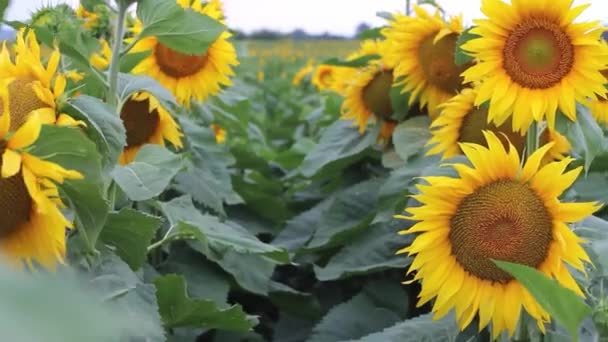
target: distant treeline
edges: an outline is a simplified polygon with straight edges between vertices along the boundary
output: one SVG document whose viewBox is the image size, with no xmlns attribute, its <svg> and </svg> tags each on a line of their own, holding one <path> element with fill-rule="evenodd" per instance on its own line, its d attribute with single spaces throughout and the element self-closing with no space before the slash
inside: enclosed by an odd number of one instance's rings
<svg viewBox="0 0 608 342">
<path fill-rule="evenodd" d="M 370 29 L 369 25 L 361 22 L 357 27 L 353 35 L 340 35 L 327 32 L 319 34 L 313 34 L 301 29 L 296 29 L 290 32 L 282 32 L 269 29 L 260 29 L 248 33 L 236 30 L 233 33 L 236 39 L 249 39 L 272 40 L 288 39 L 301 40 L 343 40 L 356 38 L 361 33 Z"/>
</svg>

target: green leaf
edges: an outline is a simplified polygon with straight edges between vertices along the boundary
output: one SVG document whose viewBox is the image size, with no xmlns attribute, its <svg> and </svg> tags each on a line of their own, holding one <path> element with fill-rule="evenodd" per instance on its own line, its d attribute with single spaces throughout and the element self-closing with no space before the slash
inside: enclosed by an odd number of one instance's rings
<svg viewBox="0 0 608 342">
<path fill-rule="evenodd" d="M 128 73 L 134 68 L 142 61 L 146 58 L 151 55 L 151 51 L 143 51 L 141 52 L 130 53 L 125 55 L 120 58 L 120 64 L 119 69 L 121 73 Z"/>
<path fill-rule="evenodd" d="M 87 131 L 95 142 L 100 150 L 100 154 L 104 157 L 104 166 L 109 167 L 115 165 L 126 144 L 126 131 L 122 121 L 110 106 L 98 99 L 87 95 L 82 95 L 70 100 L 71 107 L 75 109 L 74 114 L 75 118 L 86 121 L 87 127 Z"/>
<path fill-rule="evenodd" d="M 67 180 L 58 187 L 66 197 L 68 206 L 76 213 L 75 221 L 77 229 L 84 235 L 89 250 L 94 250 L 97 239 L 106 221 L 109 208 L 105 194 L 102 178 L 100 156 L 95 145 L 77 128 L 72 128 L 48 125 L 44 125 L 37 141 L 28 152 L 42 159 L 56 163 L 67 169 L 79 171 L 85 178 L 81 180 Z"/>
<path fill-rule="evenodd" d="M 471 33 L 471 31 L 475 26 L 468 28 L 460 34 L 456 42 L 456 50 L 454 55 L 455 57 L 455 64 L 460 66 L 469 63 L 473 62 L 473 58 L 469 55 L 462 49 L 462 45 L 472 39 L 478 38 L 479 36 L 475 34 Z"/>
<path fill-rule="evenodd" d="M 315 249 L 333 247 L 349 240 L 356 233 L 369 227 L 369 224 L 375 215 L 376 209 L 378 189 L 383 182 L 379 179 L 372 179 L 355 185 L 342 191 L 335 199 L 329 208 L 324 212 L 316 226 L 316 230 L 313 236 L 307 245 L 307 249 Z"/>
<path fill-rule="evenodd" d="M 347 302 L 334 306 L 314 329 L 312 335 L 306 342 L 325 342 L 342 341 L 359 338 L 388 327 L 402 320 L 402 313 L 406 311 L 407 295 L 397 284 L 372 283 L 357 295 Z M 397 303 L 402 307 L 395 308 L 393 303 Z M 390 296 L 392 300 L 386 300 L 386 296 Z M 384 293 L 378 293 L 380 289 Z"/>
<path fill-rule="evenodd" d="M 204 243 L 216 253 L 222 254 L 229 250 L 245 254 L 259 254 L 264 255 L 278 262 L 288 262 L 289 258 L 285 251 L 275 246 L 264 243 L 259 240 L 245 229 L 232 222 L 222 223 L 217 217 L 210 215 L 202 214 L 194 207 L 191 197 L 187 196 L 182 196 L 169 202 L 159 203 L 160 207 L 173 226 L 179 225 L 184 226 L 189 226 L 192 232 L 197 232 L 198 239 L 204 237 Z"/>
<path fill-rule="evenodd" d="M 249 316 L 243 311 L 240 305 L 234 305 L 227 309 L 221 309 L 211 300 L 193 299 L 188 296 L 186 290 L 186 283 L 183 277 L 172 274 L 157 278 L 155 282 L 160 313 L 167 328 L 186 327 L 195 327 L 211 329 L 218 329 L 240 331 L 244 332 L 248 331 L 257 324 L 257 319 Z"/>
<path fill-rule="evenodd" d="M 147 249 L 156 233 L 162 222 L 160 218 L 128 208 L 124 208 L 119 212 L 110 213 L 99 240 L 116 248 L 116 253 L 134 270 L 141 268 L 146 260 L 147 253 Z"/>
<path fill-rule="evenodd" d="M 121 102 L 124 103 L 131 97 L 131 95 L 137 92 L 146 92 L 153 95 L 166 109 L 171 110 L 175 107 L 178 106 L 174 96 L 156 80 L 148 76 L 134 75 L 122 73 L 118 74 L 117 94 Z"/>
<path fill-rule="evenodd" d="M 233 277 L 237 284 L 247 291 L 264 296 L 268 295 L 271 283 L 271 279 L 276 267 L 276 261 L 268 259 L 267 257 L 237 252 L 233 250 L 228 250 L 221 254 L 210 254 L 209 258 L 215 262 L 223 269 Z"/>
<path fill-rule="evenodd" d="M 211 44 L 218 38 L 225 28 L 221 23 L 205 15 L 195 12 L 190 9 L 184 9 L 172 0 L 139 0 L 137 8 L 137 15 L 143 24 L 143 29 L 139 36 L 142 37 L 154 36 L 165 46 L 184 54 L 199 55 L 204 55 Z"/>
<path fill-rule="evenodd" d="M 7 8 L 8 8 L 10 1 L 8 0 L 0 0 L 0 19 L 4 19 L 4 15 Z"/>
<path fill-rule="evenodd" d="M 356 38 L 360 40 L 375 39 L 384 39 L 384 37 L 381 32 L 385 27 L 375 27 L 377 28 L 372 28 L 364 31 L 358 34 Z"/>
<path fill-rule="evenodd" d="M 414 117 L 399 124 L 395 129 L 393 136 L 393 141 L 396 151 L 401 158 L 406 161 L 411 157 L 421 152 L 428 141 L 430 137 L 429 127 L 430 121 L 428 117 Z"/>
<path fill-rule="evenodd" d="M 181 158 L 160 145 L 144 145 L 138 153 L 134 161 L 126 165 L 117 165 L 111 173 L 112 177 L 131 200 L 136 201 L 140 201 L 147 200 L 159 195 L 162 191 L 166 189 L 170 182 L 182 166 Z"/>
<path fill-rule="evenodd" d="M 347 61 L 343 61 L 335 57 L 330 58 L 326 60 L 321 63 L 323 65 L 329 65 L 347 67 L 358 68 L 366 66 L 370 61 L 379 59 L 382 57 L 379 55 L 374 55 L 366 55 Z"/>
<path fill-rule="evenodd" d="M 0 307 L 0 339 L 4 341 L 43 341 L 48 342 L 83 341 L 103 342 L 108 341 L 118 341 L 136 330 L 125 313 L 118 310 L 109 303 L 100 302 L 95 292 L 83 285 L 81 280 L 76 277 L 69 269 L 59 269 L 59 273 L 37 272 L 33 273 L 25 272 L 12 268 L 3 262 L 0 266 L 0 290 L 11 295 L 3 297 Z"/>
<path fill-rule="evenodd" d="M 432 320 L 432 314 L 427 314 L 400 322 L 380 332 L 374 333 L 361 338 L 349 340 L 349 342 L 408 342 L 431 341 L 455 341 L 459 333 L 459 329 L 453 314 L 449 314 L 440 320 Z"/>
<path fill-rule="evenodd" d="M 97 301 L 110 304 L 118 312 L 128 325 L 132 327 L 128 335 L 123 336 L 124 340 L 131 341 L 137 341 L 142 340 L 160 342 L 166 339 L 158 309 L 155 293 L 155 287 L 150 284 L 146 284 L 116 255 L 104 251 L 96 264 L 83 275 L 89 279 L 87 286 L 97 291 Z"/>
<path fill-rule="evenodd" d="M 216 303 L 217 306 L 223 308 L 228 306 L 227 301 L 230 288 L 230 277 L 214 264 L 206 259 L 200 254 L 190 248 L 185 244 L 180 244 L 172 248 L 168 259 L 161 265 L 160 270 L 163 274 L 174 273 L 183 275 L 188 284 L 188 294 L 193 297 L 210 300 Z"/>
<path fill-rule="evenodd" d="M 590 315 L 591 311 L 590 307 L 585 304 L 582 298 L 576 295 L 572 290 L 562 287 L 558 282 L 533 268 L 523 265 L 516 264 L 503 261 L 494 260 L 498 267 L 514 276 L 532 295 L 541 306 L 546 311 L 561 324 L 565 327 L 574 339 L 578 340 L 578 328 L 582 321 Z"/>
<path fill-rule="evenodd" d="M 398 235 L 397 230 L 405 228 L 407 222 L 399 220 L 395 220 L 395 222 L 372 225 L 362 234 L 349 241 L 347 245 L 330 259 L 324 267 L 315 266 L 315 273 L 320 281 L 328 281 L 350 277 L 356 275 L 369 274 L 392 268 L 404 269 L 411 263 L 411 259 L 405 257 L 401 255 L 396 255 L 396 251 L 408 245 L 413 237 Z"/>
<path fill-rule="evenodd" d="M 587 173 L 591 164 L 595 158 L 597 156 L 602 153 L 605 140 L 603 132 L 601 128 L 591 115 L 588 108 L 577 104 L 577 119 L 573 122 L 568 122 L 567 126 L 566 135 L 568 139 L 573 145 L 575 151 L 583 155 L 585 172 Z"/>
<path fill-rule="evenodd" d="M 338 120 L 333 124 L 326 128 L 323 132 L 319 142 L 315 148 L 309 153 L 306 156 L 300 167 L 300 171 L 304 176 L 309 177 L 313 176 L 323 170 L 335 169 L 339 169 L 347 164 L 364 156 L 369 147 L 375 144 L 377 137 L 377 131 L 370 129 L 366 130 L 366 134 L 360 134 L 356 128 L 352 126 L 352 122 L 344 120 Z"/>
</svg>

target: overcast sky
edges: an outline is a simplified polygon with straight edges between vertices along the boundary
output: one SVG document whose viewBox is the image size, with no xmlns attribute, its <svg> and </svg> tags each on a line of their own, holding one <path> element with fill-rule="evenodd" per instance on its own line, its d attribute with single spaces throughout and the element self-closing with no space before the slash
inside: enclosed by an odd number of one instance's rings
<svg viewBox="0 0 608 342">
<path fill-rule="evenodd" d="M 357 25 L 362 22 L 374 25 L 380 25 L 384 23 L 384 19 L 376 17 L 375 13 L 379 11 L 404 11 L 406 0 L 234 0 L 223 0 L 230 27 L 248 32 L 256 29 L 265 28 L 284 31 L 291 31 L 297 28 L 301 28 L 313 33 L 321 33 L 327 31 L 332 33 L 348 35 L 353 34 Z M 52 3 L 68 3 L 74 5 L 78 4 L 78 0 L 12 0 L 7 15 L 8 20 L 19 20 L 26 19 L 30 13 L 45 4 Z M 480 0 L 439 0 L 439 2 L 448 13 L 455 14 L 462 12 L 466 23 L 470 22 L 472 18 L 479 17 Z M 580 18 L 607 21 L 608 17 L 608 0 L 575 0 L 577 4 L 588 3 L 592 4 L 591 8 L 585 11 Z"/>
</svg>

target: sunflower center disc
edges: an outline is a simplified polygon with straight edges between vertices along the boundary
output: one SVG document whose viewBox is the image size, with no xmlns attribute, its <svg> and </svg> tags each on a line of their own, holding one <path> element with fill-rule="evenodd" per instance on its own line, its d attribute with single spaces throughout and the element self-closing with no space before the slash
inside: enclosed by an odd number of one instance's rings
<svg viewBox="0 0 608 342">
<path fill-rule="evenodd" d="M 541 198 L 528 186 L 512 180 L 500 180 L 482 187 L 463 199 L 451 220 L 451 229 L 449 236 L 452 248 L 452 252 L 461 266 L 471 274 L 486 280 L 501 282 L 507 282 L 514 278 L 496 266 L 491 259 L 500 260 L 527 265 L 536 268 L 545 260 L 552 237 L 552 219 Z"/>
<path fill-rule="evenodd" d="M 166 74 L 176 78 L 185 77 L 193 75 L 203 68 L 207 61 L 207 55 L 190 55 L 184 54 L 167 47 L 162 44 L 158 43 L 154 52 L 159 68 Z"/>
<path fill-rule="evenodd" d="M 29 220 L 33 203 L 23 179 L 23 174 L 20 172 L 13 176 L 8 178 L 0 178 L 0 238 L 9 235 L 19 229 L 21 225 Z M 5 148 L 2 148 L 2 154 Z M 2 162 L 0 159 L 0 167 Z"/>
<path fill-rule="evenodd" d="M 455 51 L 457 36 L 456 34 L 449 34 L 433 44 L 433 35 L 423 40 L 419 48 L 419 62 L 426 77 L 426 79 L 429 83 L 438 87 L 444 91 L 456 94 L 462 87 L 463 78 L 460 75 L 469 65 L 458 66 L 454 63 L 455 59 L 454 55 Z"/>
<path fill-rule="evenodd" d="M 133 99 L 129 99 L 124 105 L 121 111 L 121 118 L 125 127 L 127 135 L 127 147 L 138 146 L 147 143 L 156 131 L 160 122 L 160 118 L 157 110 L 149 111 L 149 102 L 147 99 L 143 101 L 137 101 Z"/>
<path fill-rule="evenodd" d="M 484 130 L 488 130 L 501 134 L 496 134 L 503 143 L 506 149 L 509 146 L 507 140 L 508 139 L 518 151 L 522 151 L 525 145 L 525 137 L 513 131 L 512 127 L 511 120 L 507 120 L 503 125 L 497 127 L 494 123 L 487 123 L 488 111 L 487 105 L 472 109 L 466 116 L 465 116 L 461 125 L 458 142 L 462 142 L 479 144 L 487 147 L 486 140 L 482 132 Z"/>
<path fill-rule="evenodd" d="M 522 22 L 512 31 L 507 39 L 503 52 L 504 66 L 505 70 L 512 80 L 525 87 L 535 89 L 541 89 L 548 88 L 560 82 L 570 71 L 574 62 L 574 49 L 567 33 L 562 30 L 558 24 L 549 20 L 536 18 Z"/>
<path fill-rule="evenodd" d="M 48 107 L 48 105 L 40 100 L 37 96 L 32 87 L 32 79 L 16 79 L 8 85 L 9 103 L 9 107 L 11 118 L 10 130 L 14 132 L 25 123 L 30 113 L 34 110 Z M 2 101 L 0 98 L 0 114 L 3 110 Z"/>
<path fill-rule="evenodd" d="M 379 71 L 373 78 L 363 89 L 363 101 L 368 109 L 377 116 L 387 119 L 392 115 L 393 109 L 391 103 L 390 92 L 393 81 L 392 69 L 388 71 Z"/>
</svg>

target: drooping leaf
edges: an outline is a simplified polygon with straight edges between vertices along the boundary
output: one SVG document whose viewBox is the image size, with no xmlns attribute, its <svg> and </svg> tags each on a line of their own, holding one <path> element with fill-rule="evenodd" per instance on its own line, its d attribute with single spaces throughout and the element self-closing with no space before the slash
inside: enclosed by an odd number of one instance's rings
<svg viewBox="0 0 608 342">
<path fill-rule="evenodd" d="M 199 55 L 204 55 L 208 48 L 219 36 L 225 29 L 224 25 L 213 19 L 205 15 L 196 12 L 190 9 L 182 9 L 175 1 L 167 0 L 138 0 L 137 15 L 143 24 L 143 29 L 139 36 L 142 37 L 155 36 L 164 46 L 185 54 Z"/>
<path fill-rule="evenodd" d="M 406 161 L 411 157 L 421 152 L 430 137 L 429 126 L 430 122 L 428 117 L 423 117 L 414 117 L 403 122 L 396 127 L 393 136 L 393 143 L 397 152 L 401 158 Z"/>
<path fill-rule="evenodd" d="M 38 139 L 29 151 L 33 155 L 45 160 L 53 162 L 67 169 L 76 170 L 85 177 L 81 180 L 67 180 L 59 186 L 66 200 L 66 204 L 75 212 L 75 221 L 77 229 L 84 235 L 89 251 L 94 250 L 97 239 L 106 221 L 109 207 L 105 194 L 101 169 L 101 158 L 95 145 L 77 128 L 44 125 Z"/>
<path fill-rule="evenodd" d="M 235 305 L 226 309 L 220 309 L 213 301 L 207 300 L 190 298 L 187 294 L 186 283 L 183 277 L 173 274 L 169 274 L 155 279 L 156 293 L 160 312 L 167 328 L 186 327 L 194 327 L 241 331 L 247 331 L 257 324 L 257 319 L 247 315 L 242 309 L 240 305 Z"/>
<path fill-rule="evenodd" d="M 171 111 L 177 104 L 175 97 L 164 87 L 156 80 L 148 76 L 136 75 L 122 73 L 118 73 L 117 94 L 122 104 L 129 99 L 132 94 L 139 92 L 146 92 L 153 95 L 165 108 Z"/>
<path fill-rule="evenodd" d="M 140 201 L 150 199 L 158 195 L 165 190 L 173 178 L 182 167 L 182 162 L 180 156 L 173 153 L 159 145 L 144 145 L 138 153 L 134 161 L 126 165 L 117 165 L 111 173 L 112 177 L 131 200 L 136 201 Z"/>
<path fill-rule="evenodd" d="M 110 106 L 98 99 L 87 95 L 82 95 L 70 100 L 70 104 L 75 110 L 74 115 L 77 119 L 84 120 L 87 125 L 87 130 L 94 141 L 96 142 L 101 154 L 104 158 L 104 165 L 107 167 L 115 165 L 126 143 L 126 131 L 122 122 L 118 114 L 114 112 Z"/>
<path fill-rule="evenodd" d="M 147 248 L 150 244 L 157 230 L 163 221 L 159 218 L 139 211 L 137 211 L 128 208 L 124 208 L 118 212 L 110 213 L 100 236 L 100 241 L 116 248 L 116 252 L 133 270 L 137 270 L 143 266 L 148 252 Z"/>
<path fill-rule="evenodd" d="M 566 136 L 573 146 L 574 150 L 583 156 L 585 173 L 589 172 L 590 165 L 597 156 L 602 153 L 606 142 L 603 132 L 596 120 L 592 117 L 588 108 L 577 104 L 577 117 L 575 121 L 563 120 L 559 120 L 557 124 L 561 123 L 560 131 L 566 132 Z M 562 116 L 561 113 L 558 118 Z"/>
<path fill-rule="evenodd" d="M 324 130 L 320 140 L 316 147 L 306 156 L 300 167 L 300 171 L 304 176 L 309 177 L 313 176 L 323 170 L 332 169 L 338 169 L 346 164 L 363 156 L 368 148 L 376 142 L 377 134 L 373 129 L 368 129 L 365 134 L 360 134 L 356 128 L 352 126 L 351 122 L 344 120 L 337 120 L 336 122 Z"/>
<path fill-rule="evenodd" d="M 537 270 L 527 266 L 502 261 L 494 260 L 497 266 L 514 276 L 532 295 L 541 306 L 544 309 L 561 324 L 565 327 L 574 339 L 578 340 L 578 328 L 581 323 L 591 312 L 590 307 L 578 296 L 571 290 L 563 287 L 556 281 Z"/>
</svg>

